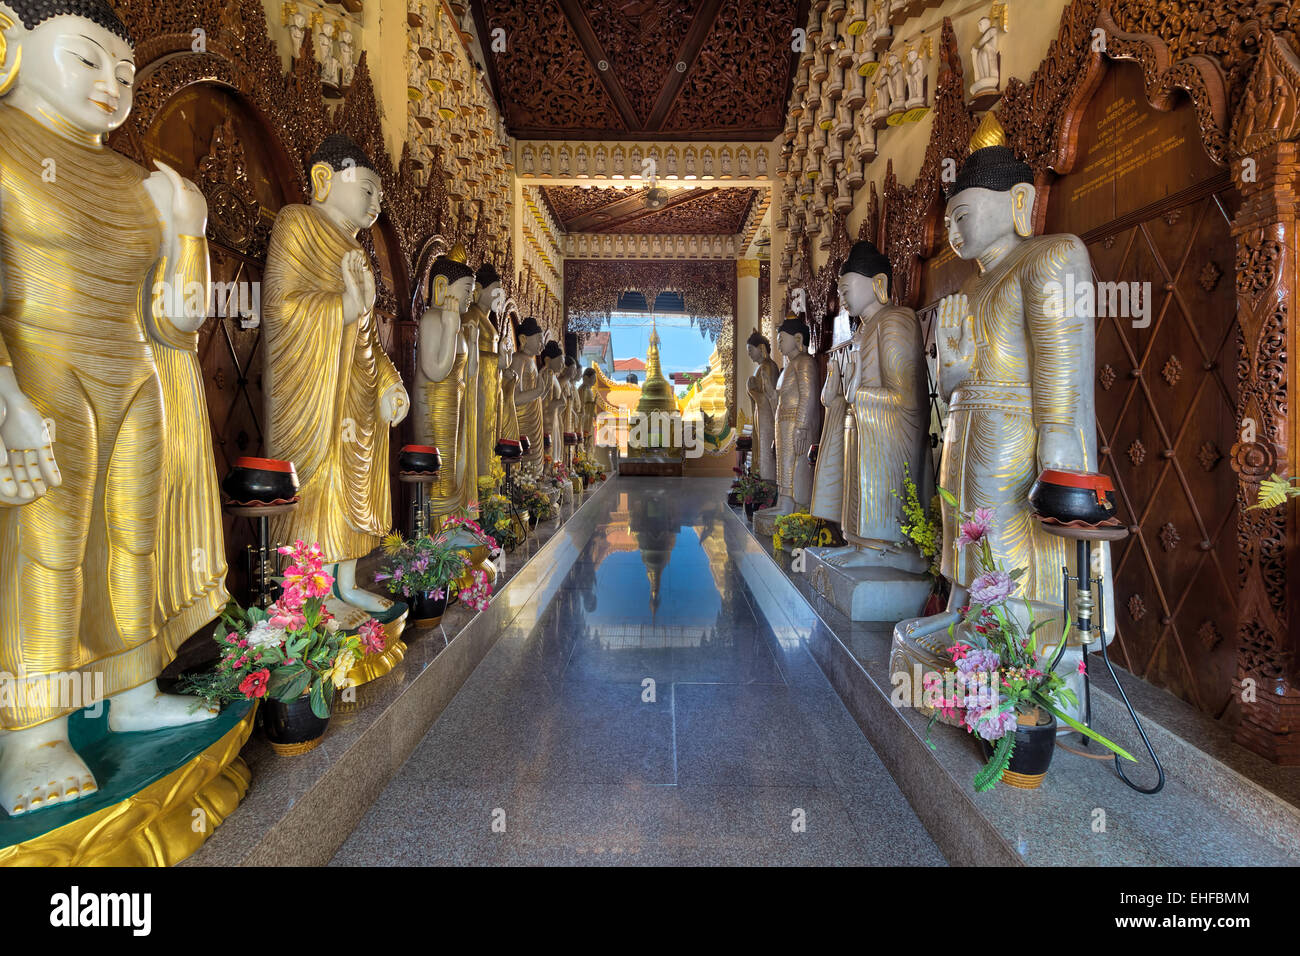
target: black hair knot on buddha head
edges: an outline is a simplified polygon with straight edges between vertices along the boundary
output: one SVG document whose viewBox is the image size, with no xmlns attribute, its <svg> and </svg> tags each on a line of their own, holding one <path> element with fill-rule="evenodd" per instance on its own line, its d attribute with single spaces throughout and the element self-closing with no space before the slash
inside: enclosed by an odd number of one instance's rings
<svg viewBox="0 0 1300 956">
<path fill-rule="evenodd" d="M 892 265 L 889 259 L 880 252 L 872 242 L 862 239 L 853 245 L 840 271 L 840 275 L 855 273 L 870 278 L 883 273 L 892 280 Z"/>
<path fill-rule="evenodd" d="M 1005 193 L 1020 183 L 1034 183 L 1032 168 L 1018 159 L 1010 148 L 1002 145 L 991 145 L 974 150 L 964 162 L 955 180 L 947 190 L 946 195 L 948 199 L 968 188 L 976 187 Z"/>
<path fill-rule="evenodd" d="M 360 168 L 376 171 L 372 160 L 352 139 L 342 133 L 335 133 L 327 137 L 312 156 L 309 163 L 309 169 L 321 162 L 336 171 L 341 171 L 349 167 Z"/>
<path fill-rule="evenodd" d="M 114 34 L 133 47 L 134 42 L 125 24 L 105 0 L 5 0 L 5 5 L 12 9 L 27 30 L 32 30 L 45 21 L 61 15 L 68 15 L 88 19 Z"/>
</svg>

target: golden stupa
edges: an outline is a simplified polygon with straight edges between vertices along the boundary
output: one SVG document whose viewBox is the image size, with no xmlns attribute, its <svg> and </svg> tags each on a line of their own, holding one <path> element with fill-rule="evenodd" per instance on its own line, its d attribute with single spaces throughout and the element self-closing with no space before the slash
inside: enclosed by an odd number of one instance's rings
<svg viewBox="0 0 1300 956">
<path fill-rule="evenodd" d="M 656 327 L 652 325 L 647 356 L 646 376 L 632 421 L 632 427 L 628 445 L 631 454 L 646 451 L 679 457 L 682 451 L 680 418 L 672 384 L 663 376 L 659 355 L 660 338 Z M 637 441 L 637 418 L 640 419 L 645 438 L 643 443 Z"/>
</svg>

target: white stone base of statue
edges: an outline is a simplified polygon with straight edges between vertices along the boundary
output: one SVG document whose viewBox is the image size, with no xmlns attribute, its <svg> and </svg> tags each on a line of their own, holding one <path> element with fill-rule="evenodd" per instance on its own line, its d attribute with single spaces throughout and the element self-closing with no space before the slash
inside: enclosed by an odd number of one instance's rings
<svg viewBox="0 0 1300 956">
<path fill-rule="evenodd" d="M 848 549 L 815 547 L 804 550 L 805 570 L 814 589 L 836 609 L 853 621 L 893 622 L 921 613 L 934 587 L 934 578 L 924 571 L 924 561 L 917 558 L 921 570 L 877 564 L 863 564 L 845 567 L 836 563 L 834 557 Z"/>
<path fill-rule="evenodd" d="M 753 516 L 753 528 L 756 535 L 769 537 L 776 532 L 775 523 L 777 518 L 797 512 L 807 512 L 809 508 L 809 503 L 800 504 L 783 495 L 779 500 L 777 505 L 756 511 Z"/>
</svg>

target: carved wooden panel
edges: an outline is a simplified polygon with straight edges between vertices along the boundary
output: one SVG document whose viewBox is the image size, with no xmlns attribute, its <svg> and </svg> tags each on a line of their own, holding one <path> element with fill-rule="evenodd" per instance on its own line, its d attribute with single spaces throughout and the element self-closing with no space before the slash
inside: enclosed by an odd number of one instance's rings
<svg viewBox="0 0 1300 956">
<path fill-rule="evenodd" d="M 693 139 L 769 139 L 781 130 L 796 57 L 791 48 L 793 29 L 806 21 L 808 0 L 645 0 L 641 2 L 550 0 L 526 4 L 495 0 L 478 0 L 472 5 L 481 37 L 504 29 L 507 49 L 487 56 L 487 65 L 511 134 L 523 138 L 598 136 Z"/>
<path fill-rule="evenodd" d="M 671 191 L 664 206 L 656 211 L 645 207 L 646 191 L 574 186 L 540 186 L 539 190 L 554 215 L 568 232 L 693 235 L 735 235 L 741 231 L 759 190 L 751 188 L 697 188 Z"/>
<path fill-rule="evenodd" d="M 1120 615 L 1114 658 L 1136 674 L 1177 694 L 1213 716 L 1222 716 L 1231 696 L 1236 662 L 1232 646 L 1217 642 L 1210 646 L 1199 636 L 1207 625 L 1220 633 L 1233 633 L 1239 610 L 1236 479 L 1217 450 L 1232 446 L 1235 427 L 1237 323 L 1234 291 L 1224 283 L 1208 290 L 1197 280 L 1208 262 L 1224 268 L 1231 244 L 1232 191 L 1221 177 L 1218 191 L 1177 208 L 1179 216 L 1154 215 L 1125 229 L 1096 232 L 1088 243 L 1098 281 L 1150 283 L 1150 317 L 1111 314 L 1097 318 L 1096 392 L 1101 467 L 1116 483 L 1121 519 L 1129 523 L 1131 536 L 1113 548 L 1115 603 Z M 1143 612 L 1135 616 L 1123 609 L 1139 607 Z"/>
</svg>

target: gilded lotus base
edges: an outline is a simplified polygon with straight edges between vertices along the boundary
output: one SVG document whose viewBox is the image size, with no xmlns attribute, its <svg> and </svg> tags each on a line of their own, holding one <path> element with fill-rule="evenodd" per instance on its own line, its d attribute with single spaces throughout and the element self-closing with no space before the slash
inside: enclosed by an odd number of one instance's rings
<svg viewBox="0 0 1300 956">
<path fill-rule="evenodd" d="M 252 732 L 256 708 L 249 705 L 247 713 L 214 742 L 173 771 L 119 801 L 43 833 L 0 849 L 0 866 L 171 866 L 193 854 L 239 805 L 251 782 L 250 770 L 238 754 Z M 0 826 L 0 832 L 8 827 L 36 821 L 40 814 L 75 815 L 78 800 L 20 816 Z M 132 746 L 146 746 L 145 736 L 192 734 L 203 725 L 126 736 Z"/>
</svg>

